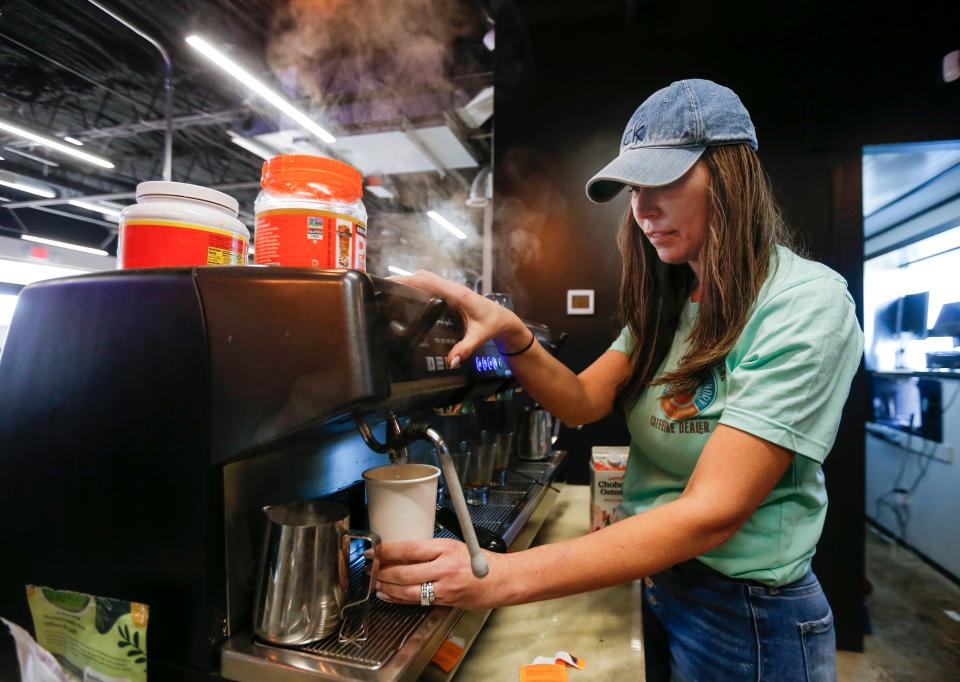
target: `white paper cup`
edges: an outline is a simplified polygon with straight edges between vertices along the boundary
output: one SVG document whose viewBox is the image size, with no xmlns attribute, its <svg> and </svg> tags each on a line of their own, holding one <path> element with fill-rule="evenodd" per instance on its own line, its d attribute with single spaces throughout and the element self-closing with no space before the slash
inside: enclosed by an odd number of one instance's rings
<svg viewBox="0 0 960 682">
<path fill-rule="evenodd" d="M 367 470 L 363 474 L 365 481 L 370 529 L 379 535 L 383 543 L 410 540 L 422 540 L 433 538 L 440 469 L 432 465 L 408 463 L 404 464 L 391 464 Z"/>
</svg>

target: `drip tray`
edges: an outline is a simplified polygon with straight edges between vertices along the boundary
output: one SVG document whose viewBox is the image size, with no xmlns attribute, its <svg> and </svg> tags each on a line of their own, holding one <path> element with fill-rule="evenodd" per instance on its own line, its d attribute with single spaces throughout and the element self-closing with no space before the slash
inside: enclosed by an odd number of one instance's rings
<svg viewBox="0 0 960 682">
<path fill-rule="evenodd" d="M 358 645 L 349 643 L 340 644 L 336 633 L 319 642 L 298 648 L 302 652 L 374 670 L 381 668 L 405 642 L 407 638 L 429 614 L 430 609 L 426 607 L 392 604 L 381 601 L 373 597 L 370 612 L 370 634 L 367 640 Z M 356 616 L 351 617 L 351 627 L 354 620 L 360 621 L 359 606 Z"/>
<path fill-rule="evenodd" d="M 360 644 L 340 643 L 337 632 L 314 644 L 290 648 L 297 651 L 373 670 L 381 668 L 405 642 L 408 636 L 415 630 L 431 611 L 429 607 L 393 604 L 371 597 L 369 631 L 368 639 Z M 528 481 L 508 481 L 504 488 L 490 489 L 488 505 L 469 507 L 474 524 L 499 533 L 517 510 L 518 503 L 525 498 L 533 484 Z M 363 574 L 363 558 L 358 554 L 351 565 L 351 594 L 362 594 L 361 590 L 366 588 L 366 580 Z M 350 610 L 350 620 L 348 627 L 351 633 L 357 628 L 362 617 L 362 606 Z M 447 531 L 442 529 L 436 533 L 436 537 L 455 537 Z"/>
<path fill-rule="evenodd" d="M 368 640 L 357 644 L 339 642 L 337 632 L 314 644 L 297 647 L 282 647 L 260 643 L 247 631 L 232 637 L 223 647 L 221 675 L 225 678 L 242 682 L 276 681 L 281 682 L 316 679 L 390 680 L 415 679 L 462 615 L 462 611 L 450 608 L 391 604 L 371 596 Z M 469 509 L 474 524 L 501 534 L 509 547 L 542 498 L 546 487 L 537 480 L 551 480 L 559 460 L 546 466 L 541 465 L 525 475 L 509 472 L 505 487 L 489 489 L 489 504 Z M 351 562 L 350 595 L 363 594 L 367 585 L 362 554 L 357 551 Z M 363 614 L 362 606 L 349 611 L 348 634 L 356 632 Z M 437 537 L 455 537 L 444 529 L 437 531 Z"/>
<path fill-rule="evenodd" d="M 290 649 L 313 655 L 375 670 L 383 666 L 404 643 L 408 637 L 427 616 L 431 609 L 427 607 L 387 603 L 371 595 L 369 617 L 369 632 L 366 640 L 358 644 L 340 642 L 337 632 L 318 642 Z M 366 580 L 363 575 L 363 557 L 359 554 L 351 564 L 351 594 L 361 594 L 360 589 L 366 587 Z M 358 606 L 348 611 L 349 619 L 347 626 L 351 634 L 359 630 L 364 606 Z"/>
</svg>

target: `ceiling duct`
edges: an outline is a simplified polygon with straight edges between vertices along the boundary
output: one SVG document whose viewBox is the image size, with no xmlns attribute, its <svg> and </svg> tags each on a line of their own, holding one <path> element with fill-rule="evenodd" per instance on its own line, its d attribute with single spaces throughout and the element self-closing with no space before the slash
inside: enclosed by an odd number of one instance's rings
<svg viewBox="0 0 960 682">
<path fill-rule="evenodd" d="M 468 198 L 466 200 L 466 206 L 473 208 L 483 208 L 487 206 L 492 198 L 492 183 L 493 175 L 489 166 L 484 166 L 477 174 L 472 182 Z"/>
<path fill-rule="evenodd" d="M 480 91 L 470 102 L 459 110 L 458 114 L 465 123 L 472 128 L 477 128 L 481 126 L 493 115 L 494 107 L 494 86 L 487 86 Z"/>
</svg>

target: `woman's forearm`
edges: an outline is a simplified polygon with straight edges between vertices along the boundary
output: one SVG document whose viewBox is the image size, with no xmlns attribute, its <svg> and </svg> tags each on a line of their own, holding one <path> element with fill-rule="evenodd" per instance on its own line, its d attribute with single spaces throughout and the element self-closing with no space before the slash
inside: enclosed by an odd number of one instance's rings
<svg viewBox="0 0 960 682">
<path fill-rule="evenodd" d="M 535 343 L 530 350 L 515 358 L 505 357 L 517 380 L 535 401 L 568 425 L 574 426 L 594 421 L 606 415 L 609 409 L 600 414 L 578 376 L 551 355 L 541 346 Z"/>
<path fill-rule="evenodd" d="M 554 357 L 537 341 L 530 348 L 515 356 L 507 355 L 503 356 L 518 382 L 534 400 L 566 424 L 572 426 L 588 423 L 604 417 L 610 412 L 612 400 L 603 400 L 594 392 L 589 390 L 582 378 L 573 372 Z M 513 314 L 495 339 L 499 347 L 508 353 L 521 349 L 529 343 L 531 331 Z"/>
<path fill-rule="evenodd" d="M 540 546 L 505 556 L 509 560 L 505 569 L 498 578 L 498 590 L 504 605 L 551 599 L 612 586 L 641 578 L 701 554 L 721 544 L 731 537 L 736 529 L 715 518 L 698 499 L 682 498 L 573 540 Z"/>
</svg>

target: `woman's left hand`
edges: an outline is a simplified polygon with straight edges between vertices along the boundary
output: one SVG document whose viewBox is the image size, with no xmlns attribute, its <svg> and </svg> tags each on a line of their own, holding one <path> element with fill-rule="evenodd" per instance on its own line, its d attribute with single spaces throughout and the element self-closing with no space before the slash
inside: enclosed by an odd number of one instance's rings
<svg viewBox="0 0 960 682">
<path fill-rule="evenodd" d="M 469 554 L 465 543 L 449 539 L 430 539 L 432 540 L 388 543 L 381 546 L 381 565 L 376 588 L 379 599 L 392 602 L 420 604 L 422 584 L 429 581 L 433 583 L 435 598 L 434 604 L 471 609 L 493 608 L 507 604 L 511 598 L 505 587 L 509 585 L 509 561 L 506 555 L 484 551 L 489 567 L 489 574 L 481 580 L 472 574 Z"/>
</svg>

